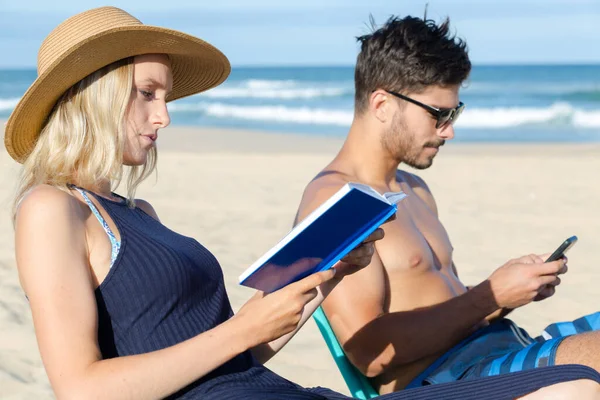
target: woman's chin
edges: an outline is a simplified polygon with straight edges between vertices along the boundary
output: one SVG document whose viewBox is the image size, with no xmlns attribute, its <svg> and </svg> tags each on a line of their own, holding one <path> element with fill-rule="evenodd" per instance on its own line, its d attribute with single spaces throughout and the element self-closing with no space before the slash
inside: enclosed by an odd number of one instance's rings
<svg viewBox="0 0 600 400">
<path fill-rule="evenodd" d="M 145 156 L 141 157 L 128 157 L 123 160 L 123 165 L 132 167 L 137 166 L 143 166 L 146 162 L 147 158 L 148 157 Z"/>
</svg>

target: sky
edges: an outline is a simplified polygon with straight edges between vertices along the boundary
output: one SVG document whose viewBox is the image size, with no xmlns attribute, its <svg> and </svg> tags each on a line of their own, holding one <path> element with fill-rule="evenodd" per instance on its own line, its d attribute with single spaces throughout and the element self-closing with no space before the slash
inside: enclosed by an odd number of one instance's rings
<svg viewBox="0 0 600 400">
<path fill-rule="evenodd" d="M 381 24 L 392 15 L 408 15 L 423 16 L 427 4 L 429 17 L 439 21 L 448 16 L 456 34 L 467 41 L 473 64 L 600 64 L 600 0 L 301 0 L 169 0 L 160 2 L 155 0 L 123 0 L 110 3 L 94 0 L 0 0 L 0 68 L 35 67 L 38 48 L 45 36 L 57 25 L 70 16 L 87 9 L 105 5 L 117 6 L 129 12 L 146 24 L 162 26 L 186 32 L 206 40 L 221 49 L 229 58 L 233 66 L 322 65 L 353 65 L 358 51 L 356 37 L 370 32 L 369 15 L 373 16 L 376 23 Z"/>
</svg>

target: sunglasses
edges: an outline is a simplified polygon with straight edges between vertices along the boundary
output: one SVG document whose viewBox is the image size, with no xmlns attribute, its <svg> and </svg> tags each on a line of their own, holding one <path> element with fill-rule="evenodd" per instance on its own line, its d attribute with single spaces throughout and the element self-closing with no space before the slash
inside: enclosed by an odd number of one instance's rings
<svg viewBox="0 0 600 400">
<path fill-rule="evenodd" d="M 440 109 L 420 102 L 411 98 L 395 92 L 386 90 L 386 92 L 394 96 L 404 100 L 412 103 L 423 108 L 431 114 L 436 120 L 436 129 L 439 129 L 457 120 L 457 119 L 463 111 L 465 107 L 464 103 L 460 102 L 456 108 L 444 108 Z"/>
</svg>

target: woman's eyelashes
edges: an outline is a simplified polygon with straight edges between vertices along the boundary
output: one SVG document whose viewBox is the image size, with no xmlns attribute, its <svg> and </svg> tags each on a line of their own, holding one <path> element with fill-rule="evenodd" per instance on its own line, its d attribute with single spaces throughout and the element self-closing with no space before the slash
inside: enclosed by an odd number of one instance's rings
<svg viewBox="0 0 600 400">
<path fill-rule="evenodd" d="M 154 93 L 150 91 L 142 90 L 140 89 L 139 91 L 142 96 L 146 99 L 149 100 L 153 100 L 154 96 Z"/>
</svg>

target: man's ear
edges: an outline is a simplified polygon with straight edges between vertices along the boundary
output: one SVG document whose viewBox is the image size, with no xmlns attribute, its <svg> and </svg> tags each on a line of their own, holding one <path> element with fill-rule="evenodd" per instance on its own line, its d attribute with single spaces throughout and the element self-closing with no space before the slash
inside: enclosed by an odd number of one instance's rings
<svg viewBox="0 0 600 400">
<path fill-rule="evenodd" d="M 378 120 L 383 123 L 387 121 L 391 116 L 390 101 L 390 97 L 385 91 L 381 90 L 375 90 L 370 94 L 369 99 L 369 112 Z"/>
</svg>

